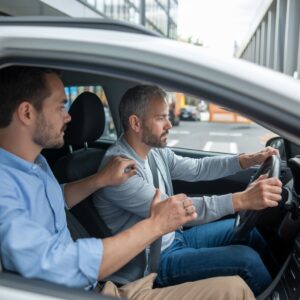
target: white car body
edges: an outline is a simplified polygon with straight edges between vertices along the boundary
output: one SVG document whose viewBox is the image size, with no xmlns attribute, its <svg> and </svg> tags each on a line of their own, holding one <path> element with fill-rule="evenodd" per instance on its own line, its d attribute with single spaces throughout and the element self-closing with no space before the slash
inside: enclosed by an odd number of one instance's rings
<svg viewBox="0 0 300 300">
<path fill-rule="evenodd" d="M 290 77 L 236 58 L 226 59 L 214 56 L 198 47 L 160 37 L 113 30 L 89 28 L 72 28 L 72 25 L 60 26 L 52 26 L 48 24 L 33 25 L 24 23 L 24 26 L 6 23 L 3 17 L 0 24 L 0 68 L 16 64 L 55 67 L 71 71 L 84 72 L 101 76 L 106 79 L 106 85 L 110 85 L 112 80 L 117 80 L 122 88 L 122 83 L 135 82 L 155 83 L 174 91 L 178 90 L 203 99 L 213 96 L 219 106 L 228 107 L 239 112 L 294 143 L 300 145 L 300 82 Z M 22 291 L 13 288 L 13 276 L 10 283 L 14 295 L 6 298 L 7 286 L 0 280 L 0 299 L 34 299 L 30 295 L 21 297 Z M 113 100 L 119 98 L 121 91 L 111 89 L 109 97 Z M 78 299 L 66 291 L 58 296 L 64 299 Z M 116 121 L 116 127 L 118 134 L 122 131 L 120 124 Z M 32 288 L 34 293 L 47 295 L 47 291 L 40 292 Z M 112 107 L 112 113 L 116 113 L 116 107 Z M 22 284 L 21 289 L 26 285 Z"/>
</svg>

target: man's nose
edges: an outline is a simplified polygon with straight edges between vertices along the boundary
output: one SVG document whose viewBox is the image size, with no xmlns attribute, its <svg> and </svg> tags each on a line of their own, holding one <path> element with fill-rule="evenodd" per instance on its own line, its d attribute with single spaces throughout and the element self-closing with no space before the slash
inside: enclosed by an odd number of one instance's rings
<svg viewBox="0 0 300 300">
<path fill-rule="evenodd" d="M 167 123 L 167 128 L 170 129 L 173 127 L 172 124 L 168 118 Z"/>
<path fill-rule="evenodd" d="M 65 119 L 66 119 L 66 122 L 64 123 L 69 123 L 71 120 L 72 119 L 70 114 L 68 112 Z"/>
</svg>

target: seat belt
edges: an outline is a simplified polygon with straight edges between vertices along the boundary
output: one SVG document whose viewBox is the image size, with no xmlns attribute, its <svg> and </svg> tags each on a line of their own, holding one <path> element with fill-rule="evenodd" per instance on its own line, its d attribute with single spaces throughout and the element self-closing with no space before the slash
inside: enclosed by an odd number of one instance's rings
<svg viewBox="0 0 300 300">
<path fill-rule="evenodd" d="M 156 273 L 158 269 L 159 266 L 161 249 L 162 238 L 160 236 L 160 238 L 156 240 L 150 245 L 149 266 L 149 271 L 152 273 Z M 148 158 L 148 160 L 151 171 L 153 177 L 153 181 L 155 188 L 159 188 L 159 183 L 157 166 L 153 156 L 152 153 L 149 153 Z"/>
</svg>

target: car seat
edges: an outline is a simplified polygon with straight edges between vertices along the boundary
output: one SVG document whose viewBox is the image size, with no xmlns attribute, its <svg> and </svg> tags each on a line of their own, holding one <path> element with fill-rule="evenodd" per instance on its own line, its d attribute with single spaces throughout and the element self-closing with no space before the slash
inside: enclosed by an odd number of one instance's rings
<svg viewBox="0 0 300 300">
<path fill-rule="evenodd" d="M 70 108 L 69 113 L 72 119 L 67 125 L 65 133 L 65 145 L 69 147 L 69 153 L 58 159 L 53 167 L 53 172 L 57 179 L 61 183 L 66 183 L 82 179 L 96 173 L 105 153 L 105 149 L 91 148 L 87 145 L 99 139 L 103 132 L 105 127 L 105 117 L 104 108 L 102 102 L 97 95 L 90 92 L 84 92 L 75 99 Z M 90 235 L 94 237 L 101 238 L 111 236 L 111 232 L 104 222 L 96 212 L 92 200 L 92 196 L 90 196 L 72 208 L 70 211 L 77 219 Z M 75 238 L 81 237 L 80 234 L 75 236 L 76 229 L 71 231 L 72 237 Z M 69 215 L 68 221 L 73 219 Z"/>
</svg>

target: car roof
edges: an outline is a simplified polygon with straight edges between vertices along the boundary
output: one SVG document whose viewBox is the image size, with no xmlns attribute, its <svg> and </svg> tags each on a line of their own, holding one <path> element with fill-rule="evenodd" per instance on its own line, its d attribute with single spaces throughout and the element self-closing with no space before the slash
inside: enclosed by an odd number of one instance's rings
<svg viewBox="0 0 300 300">
<path fill-rule="evenodd" d="M 12 24 L 2 24 L 2 29 L 0 33 L 0 65 L 19 64 L 54 66 L 72 71 L 86 71 L 90 74 L 103 76 L 104 82 L 119 79 L 119 87 L 124 81 L 156 83 L 168 88 L 188 93 L 195 96 L 212 99 L 219 105 L 233 109 L 249 117 L 277 133 L 299 144 L 300 128 L 295 124 L 299 123 L 300 114 L 299 105 L 300 86 L 298 81 L 286 75 L 234 58 L 227 59 L 210 54 L 199 47 L 163 38 L 129 32 L 122 32 L 114 30 L 89 28 L 74 28 L 62 26 L 53 27 L 47 23 L 36 26 L 30 25 L 23 26 Z"/>
<path fill-rule="evenodd" d="M 122 32 L 129 32 L 146 35 L 152 36 L 163 37 L 158 33 L 150 30 L 142 26 L 130 23 L 124 21 L 116 20 L 105 18 L 74 18 L 66 16 L 37 16 L 9 17 L 0 17 L 0 26 L 3 25 L 30 26 L 48 26 L 55 27 L 86 28 L 95 29 L 110 30 Z"/>
</svg>

